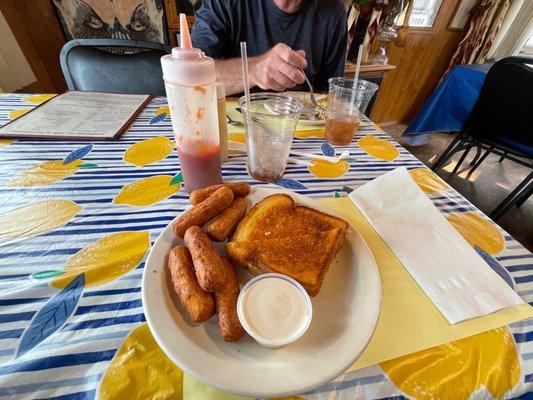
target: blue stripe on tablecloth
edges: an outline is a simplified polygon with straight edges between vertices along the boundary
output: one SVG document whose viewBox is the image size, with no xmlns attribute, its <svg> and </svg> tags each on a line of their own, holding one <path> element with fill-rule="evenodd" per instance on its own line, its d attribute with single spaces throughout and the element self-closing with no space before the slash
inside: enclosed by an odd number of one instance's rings
<svg viewBox="0 0 533 400">
<path fill-rule="evenodd" d="M 528 342 L 532 340 L 533 340 L 533 331 L 529 331 L 531 332 L 521 333 L 519 333 L 513 334 L 514 338 L 517 343 Z"/>
<path fill-rule="evenodd" d="M 135 314 L 131 315 L 109 318 L 105 318 L 95 319 L 73 323 L 67 324 L 62 329 L 63 332 L 69 331 L 73 331 L 85 329 L 92 329 L 105 326 L 124 324 L 131 323 L 145 322 L 146 320 L 144 314 Z"/>
<path fill-rule="evenodd" d="M 515 281 L 517 284 L 531 282 L 533 281 L 533 275 L 528 275 L 530 276 L 513 277 Z"/>
<path fill-rule="evenodd" d="M 132 293 L 138 293 L 142 292 L 140 287 L 136 287 L 134 288 L 118 289 L 100 290 L 96 290 L 88 292 L 83 292 L 83 297 L 87 297 L 104 296 L 118 295 Z"/>
<path fill-rule="evenodd" d="M 23 331 L 23 329 L 12 329 L 14 330 L 10 330 L 0 331 L 0 339 L 7 339 L 18 338 L 22 335 Z"/>
<path fill-rule="evenodd" d="M 21 312 L 19 313 L 10 313 L 0 314 L 0 323 L 4 323 L 11 322 L 20 321 L 31 320 L 35 312 Z M 1 331 L 0 334 L 1 336 Z"/>
<path fill-rule="evenodd" d="M 100 381 L 102 374 L 98 374 L 96 375 L 91 375 L 87 376 L 60 380 L 56 381 L 35 383 L 9 387 L 0 388 L 0 395 L 18 395 L 26 393 L 33 393 L 39 390 L 45 390 L 64 387 L 65 386 L 76 386 Z"/>
<path fill-rule="evenodd" d="M 98 312 L 103 312 L 123 310 L 128 309 L 142 307 L 142 300 L 138 300 L 128 301 L 112 303 L 107 303 L 88 306 L 78 306 L 75 315 L 80 315 L 89 314 L 93 312 L 97 313 Z"/>
<path fill-rule="evenodd" d="M 27 278 L 28 276 L 28 274 L 13 274 L 11 275 L 0 275 L 0 281 L 5 280 L 19 280 L 22 278 Z"/>
<path fill-rule="evenodd" d="M 4 299 L 0 299 L 0 306 L 8 306 L 12 305 L 29 304 L 34 303 L 43 302 L 47 301 L 50 298 L 46 297 L 40 297 L 38 298 L 24 298 Z"/>
<path fill-rule="evenodd" d="M 533 258 L 533 254 L 531 253 L 526 253 L 524 254 L 516 255 L 502 256 L 498 256 L 496 257 L 499 261 L 512 260 L 529 258 Z M 523 249 L 522 245 L 517 248 Z"/>
<path fill-rule="evenodd" d="M 55 368 L 81 365 L 86 364 L 92 364 L 104 361 L 110 361 L 113 357 L 116 351 L 117 350 L 104 350 L 106 351 L 77 353 L 55 356 L 48 356 L 27 361 L 20 362 L 15 364 L 9 364 L 0 366 L 0 376 L 5 375 L 22 372 L 45 370 Z"/>
<path fill-rule="evenodd" d="M 514 400 L 532 400 L 533 398 L 533 392 L 527 392 L 522 395 L 514 398 Z"/>
<path fill-rule="evenodd" d="M 512 266 L 504 267 L 510 272 L 529 271 L 532 270 L 533 270 L 533 264 L 526 264 L 522 265 Z M 501 261 L 499 258 L 497 259 Z"/>
</svg>

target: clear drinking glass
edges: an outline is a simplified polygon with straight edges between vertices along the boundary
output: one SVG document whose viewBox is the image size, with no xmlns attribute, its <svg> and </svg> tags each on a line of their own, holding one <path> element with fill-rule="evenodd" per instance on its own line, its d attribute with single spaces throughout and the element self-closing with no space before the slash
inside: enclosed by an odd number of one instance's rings
<svg viewBox="0 0 533 400">
<path fill-rule="evenodd" d="M 239 103 L 244 119 L 247 147 L 247 165 L 249 174 L 259 181 L 271 182 L 275 181 L 283 175 L 295 131 L 303 106 L 301 101 L 282 94 L 258 93 L 250 96 L 250 104 L 246 104 L 246 100 L 244 96 L 240 98 Z"/>
<path fill-rule="evenodd" d="M 357 130 L 361 120 L 362 113 L 364 113 L 370 101 L 377 90 L 378 86 L 371 82 L 363 80 L 358 80 L 354 88 L 354 81 L 352 80 L 339 77 L 328 79 L 329 84 L 328 105 L 325 130 L 325 138 L 328 143 L 345 146 L 350 144 Z"/>
</svg>

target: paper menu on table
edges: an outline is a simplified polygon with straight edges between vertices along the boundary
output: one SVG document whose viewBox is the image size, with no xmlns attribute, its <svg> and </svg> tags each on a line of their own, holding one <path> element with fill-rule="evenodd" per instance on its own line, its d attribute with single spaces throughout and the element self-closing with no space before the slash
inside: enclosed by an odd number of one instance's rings
<svg viewBox="0 0 533 400">
<path fill-rule="evenodd" d="M 406 168 L 402 167 L 394 170 L 358 188 L 349 196 L 418 284 L 447 320 L 452 324 L 494 312 L 501 309 L 522 304 L 523 301 L 485 262 L 444 217 L 427 196 L 412 179 Z"/>
<path fill-rule="evenodd" d="M 122 94 L 91 92 L 68 91 L 55 97 L 15 120 L 0 128 L 0 136 L 26 138 L 50 138 L 65 139 L 69 138 L 78 139 L 88 138 L 95 139 L 110 139 L 118 137 L 128 126 L 151 98 L 151 95 Z"/>
</svg>

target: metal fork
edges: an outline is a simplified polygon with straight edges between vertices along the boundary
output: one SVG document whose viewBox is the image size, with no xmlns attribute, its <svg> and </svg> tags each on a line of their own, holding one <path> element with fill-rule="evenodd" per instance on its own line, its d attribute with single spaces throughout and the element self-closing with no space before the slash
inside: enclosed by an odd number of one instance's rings
<svg viewBox="0 0 533 400">
<path fill-rule="evenodd" d="M 315 107 L 320 109 L 321 110 L 326 111 L 325 108 L 319 105 L 315 97 L 314 91 L 312 86 L 307 76 L 303 70 L 302 71 L 304 75 L 305 79 L 310 91 L 310 95 L 311 101 Z"/>
</svg>

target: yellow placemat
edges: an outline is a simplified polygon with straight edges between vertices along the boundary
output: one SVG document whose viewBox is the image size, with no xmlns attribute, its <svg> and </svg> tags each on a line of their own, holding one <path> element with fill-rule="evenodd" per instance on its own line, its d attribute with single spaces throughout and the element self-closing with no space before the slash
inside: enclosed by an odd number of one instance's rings
<svg viewBox="0 0 533 400">
<path fill-rule="evenodd" d="M 387 246 L 351 201 L 347 197 L 338 199 L 321 199 L 321 203 L 343 214 L 345 218 L 359 233 L 368 245 L 376 260 L 381 276 L 383 293 L 381 314 L 374 334 L 368 346 L 361 356 L 347 371 L 352 371 L 405 355 L 461 339 L 516 322 L 533 316 L 533 308 L 527 304 L 507 309 L 482 317 L 452 325 L 448 323 Z"/>
</svg>

